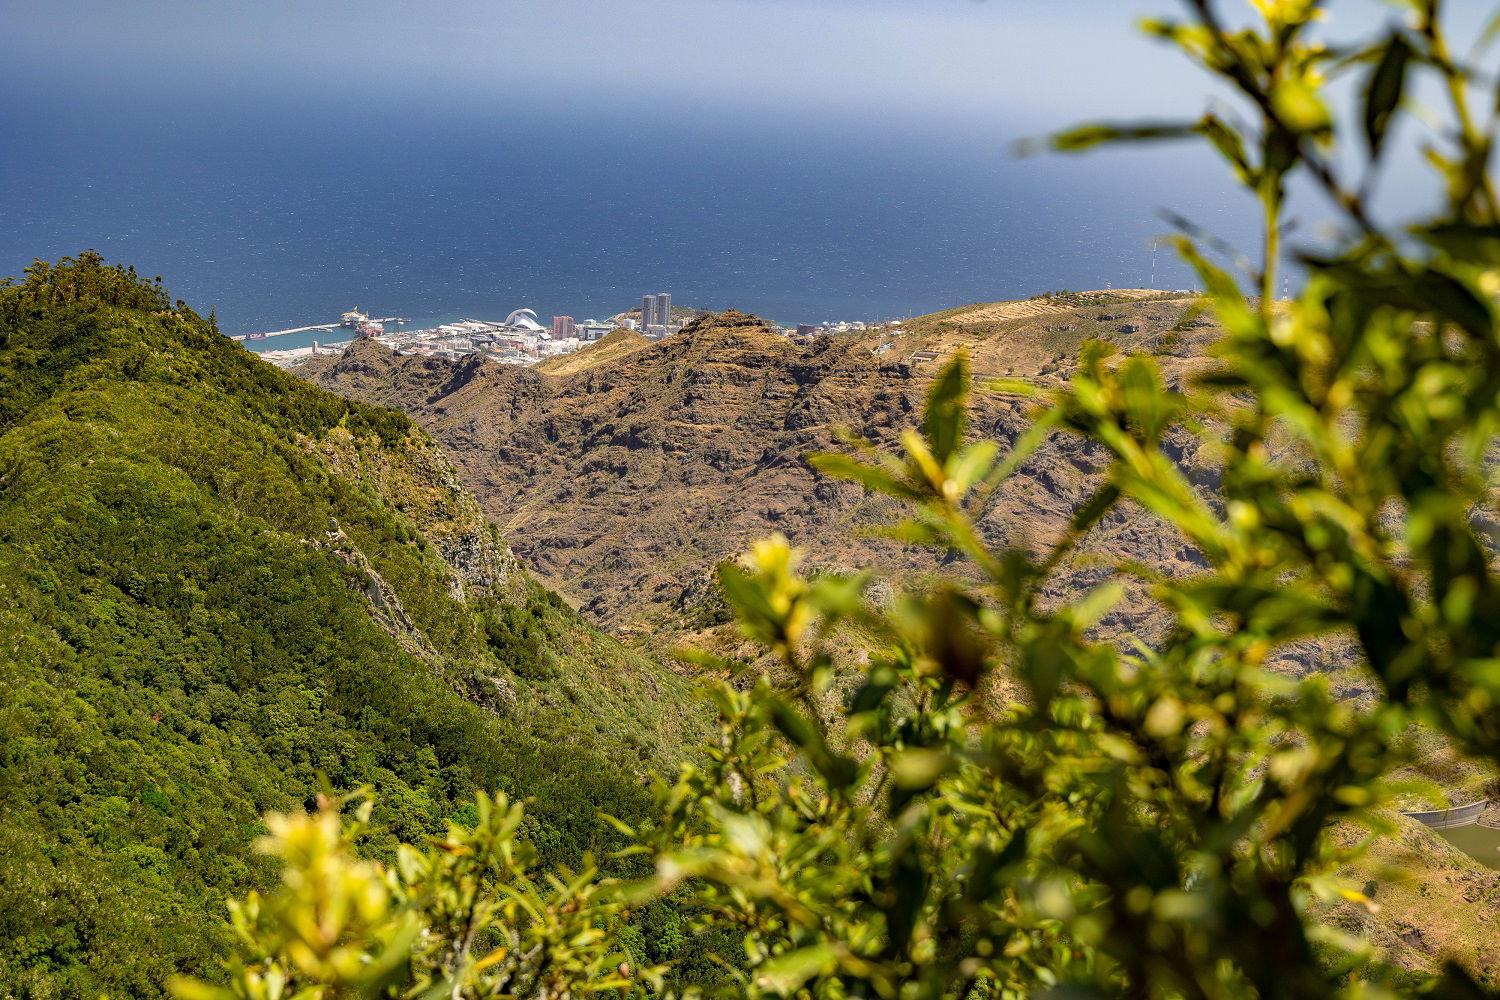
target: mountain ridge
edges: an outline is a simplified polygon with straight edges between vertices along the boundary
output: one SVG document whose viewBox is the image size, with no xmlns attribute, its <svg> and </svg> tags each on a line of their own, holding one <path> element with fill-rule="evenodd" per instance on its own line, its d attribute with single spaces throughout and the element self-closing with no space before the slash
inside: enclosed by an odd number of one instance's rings
<svg viewBox="0 0 1500 1000">
<path fill-rule="evenodd" d="M 946 357 L 961 349 L 999 375 L 1021 373 L 1044 382 L 1061 376 L 1066 350 L 1092 334 L 1112 337 L 1126 347 L 1172 334 L 1182 344 L 1207 335 L 1192 325 L 1196 299 L 1093 293 L 1054 301 L 997 320 L 992 308 L 975 324 L 941 315 L 912 321 L 900 335 L 881 330 L 826 336 L 804 346 L 772 333 L 754 316 L 733 312 L 702 317 L 660 342 L 569 370 L 516 370 L 473 359 L 454 362 L 394 355 L 375 344 L 355 344 L 341 357 L 317 359 L 292 371 L 333 391 L 404 410 L 433 432 L 524 561 L 600 623 L 624 634 L 652 631 L 715 564 L 771 530 L 786 531 L 821 564 L 933 570 L 939 563 L 916 551 L 866 538 L 850 540 L 846 527 L 877 524 L 886 508 L 856 487 L 817 477 L 802 459 L 807 452 L 841 448 L 844 431 L 893 447 L 900 428 L 914 423 L 936 363 L 912 360 L 925 354 Z M 1028 532 L 1040 541 L 1060 530 L 1100 461 L 1082 446 L 1059 440 L 1023 471 L 1036 490 L 1053 498 L 1044 513 L 1012 506 L 987 518 L 993 532 Z M 1029 407 L 1018 399 L 979 393 L 973 417 L 976 430 L 1007 443 L 1024 433 Z M 1072 328 L 1042 331 L 1041 348 L 1007 351 L 994 345 L 997 325 L 1016 344 L 1040 324 Z M 1008 367 L 991 360 L 1009 354 Z"/>
<path fill-rule="evenodd" d="M 0 853 L 0 984 L 30 996 L 159 995 L 173 973 L 215 978 L 229 942 L 223 900 L 273 883 L 275 869 L 252 849 L 265 812 L 305 808 L 323 786 L 340 794 L 367 785 L 377 794 L 371 854 L 388 857 L 396 842 L 439 834 L 479 788 L 531 799 L 526 832 L 545 860 L 570 863 L 615 841 L 597 811 L 635 817 L 649 809 L 644 774 L 674 767 L 709 728 L 688 680 L 593 630 L 527 575 L 429 437 L 402 415 L 331 396 L 257 359 L 159 291 L 87 254 L 0 289 Z"/>
</svg>

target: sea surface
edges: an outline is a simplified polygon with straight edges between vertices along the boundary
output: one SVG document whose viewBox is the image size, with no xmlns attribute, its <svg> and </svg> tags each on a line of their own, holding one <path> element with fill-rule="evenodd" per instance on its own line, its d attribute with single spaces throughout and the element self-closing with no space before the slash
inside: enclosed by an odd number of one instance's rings
<svg viewBox="0 0 1500 1000">
<path fill-rule="evenodd" d="M 1044 127 L 1028 120 L 922 127 L 814 117 L 663 113 L 659 118 L 580 112 L 467 111 L 445 115 L 372 106 L 329 111 L 292 104 L 175 101 L 168 112 L 103 94 L 56 104 L 35 93 L 0 110 L 7 151 L 0 159 L 0 275 L 17 274 L 31 261 L 93 248 L 150 276 L 163 275 L 172 294 L 205 313 L 212 307 L 225 334 L 242 334 L 334 321 L 347 308 L 432 322 L 468 317 L 496 319 L 525 306 L 542 316 L 604 317 L 638 305 L 642 293 L 671 292 L 678 306 L 745 309 L 785 323 L 900 318 L 971 302 L 1023 297 L 1049 290 L 1136 286 L 1191 288 L 1197 281 L 1166 244 L 1153 257 L 1152 242 L 1171 228 L 1161 213 L 1173 211 L 1251 251 L 1253 211 L 1208 155 L 1181 147 L 1089 157 L 1016 157 L 1012 142 Z M 254 349 L 279 349 L 344 338 L 341 331 L 256 341 Z"/>
</svg>

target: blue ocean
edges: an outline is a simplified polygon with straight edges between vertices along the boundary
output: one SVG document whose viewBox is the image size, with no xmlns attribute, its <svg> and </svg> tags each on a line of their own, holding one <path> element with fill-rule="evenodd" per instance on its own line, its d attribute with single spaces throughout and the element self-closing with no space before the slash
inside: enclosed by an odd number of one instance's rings
<svg viewBox="0 0 1500 1000">
<path fill-rule="evenodd" d="M 1012 143 L 1058 122 L 945 122 L 934 125 L 765 114 L 695 114 L 691 107 L 663 108 L 658 114 L 467 108 L 438 113 L 410 106 L 237 101 L 222 96 L 173 101 L 168 112 L 104 94 L 52 101 L 39 92 L 0 109 L 7 150 L 0 159 L 0 275 L 17 274 L 31 261 L 93 248 L 150 276 L 163 274 L 171 292 L 205 313 L 213 307 L 226 334 L 242 334 L 332 321 L 349 308 L 431 322 L 468 317 L 495 319 L 524 306 L 543 316 L 603 317 L 639 304 L 642 293 L 670 291 L 677 305 L 752 311 L 785 323 L 886 319 L 1051 290 L 1132 286 L 1191 287 L 1195 279 L 1167 245 L 1153 258 L 1152 241 L 1169 230 L 1166 208 L 1234 242 L 1249 238 L 1253 213 L 1208 155 L 1180 147 L 1082 157 L 1016 157 Z M 257 342 L 258 349 L 299 346 L 319 335 Z"/>
</svg>

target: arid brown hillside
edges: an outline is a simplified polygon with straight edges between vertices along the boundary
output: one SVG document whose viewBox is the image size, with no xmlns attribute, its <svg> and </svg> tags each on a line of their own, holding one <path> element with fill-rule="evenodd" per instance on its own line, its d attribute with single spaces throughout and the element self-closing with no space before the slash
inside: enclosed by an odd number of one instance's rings
<svg viewBox="0 0 1500 1000">
<path fill-rule="evenodd" d="M 477 359 L 452 361 L 396 356 L 376 344 L 357 344 L 341 357 L 319 359 L 295 370 L 324 388 L 408 412 L 439 439 L 486 510 L 528 565 L 605 626 L 622 633 L 657 627 L 694 598 L 707 571 L 760 535 L 780 530 L 806 549 L 815 566 L 866 566 L 917 573 L 936 568 L 935 556 L 861 534 L 890 513 L 854 486 L 818 477 L 802 460 L 808 451 L 838 447 L 841 428 L 887 445 L 916 420 L 932 375 L 954 350 L 968 350 L 978 375 L 1015 375 L 1047 382 L 1062 376 L 1081 341 L 1096 336 L 1167 355 L 1172 370 L 1195 363 L 1214 329 L 1195 316 L 1193 299 L 1096 293 L 1028 302 L 1013 310 L 984 305 L 914 321 L 901 336 L 874 331 L 798 345 L 771 333 L 754 317 L 732 312 L 706 317 L 658 344 L 607 345 L 572 357 L 565 368 L 520 370 Z M 1049 446 L 988 503 L 983 522 L 992 536 L 1042 543 L 1056 534 L 1083 499 L 1102 458 L 1080 442 L 1062 439 Z M 1121 517 L 1104 527 L 1098 543 L 1169 569 L 1191 567 L 1195 555 L 1145 517 Z M 1027 406 L 1017 399 L 979 392 L 974 406 L 974 431 L 1010 444 L 1025 429 Z M 1212 464 L 1184 437 L 1182 461 L 1207 477 Z M 1085 554 L 1076 567 L 1080 586 L 1095 574 Z"/>
</svg>

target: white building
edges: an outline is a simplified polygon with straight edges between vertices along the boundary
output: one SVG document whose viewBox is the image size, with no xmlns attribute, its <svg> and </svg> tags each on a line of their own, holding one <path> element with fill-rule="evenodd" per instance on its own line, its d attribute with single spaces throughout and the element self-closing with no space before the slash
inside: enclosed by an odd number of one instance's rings
<svg viewBox="0 0 1500 1000">
<path fill-rule="evenodd" d="M 536 333 L 547 332 L 550 336 L 550 331 L 538 321 L 537 315 L 533 309 L 519 309 L 512 312 L 503 323 L 505 327 Z"/>
</svg>

